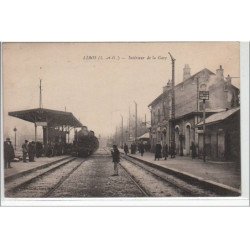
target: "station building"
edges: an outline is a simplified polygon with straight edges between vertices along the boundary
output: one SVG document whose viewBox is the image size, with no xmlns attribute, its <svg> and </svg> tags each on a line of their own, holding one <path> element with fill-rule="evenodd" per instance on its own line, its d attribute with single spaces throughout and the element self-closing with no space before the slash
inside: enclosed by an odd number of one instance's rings
<svg viewBox="0 0 250 250">
<path fill-rule="evenodd" d="M 207 118 L 220 112 L 226 112 L 232 109 L 239 108 L 239 89 L 232 84 L 230 75 L 225 78 L 222 66 L 217 69 L 215 73 L 206 68 L 191 76 L 191 68 L 186 64 L 183 70 L 183 81 L 175 85 L 173 93 L 170 80 L 163 88 L 162 94 L 160 95 L 148 105 L 151 111 L 151 126 L 150 133 L 151 149 L 154 153 L 155 144 L 158 142 L 170 145 L 172 129 L 174 127 L 176 151 L 177 155 L 190 155 L 190 147 L 192 142 L 194 142 L 197 150 L 196 151 L 200 157 L 203 153 L 203 142 L 202 138 L 203 134 L 202 126 L 203 108 L 203 101 L 199 99 L 199 90 L 205 90 L 209 91 L 209 100 L 205 102 Z M 216 153 L 210 153 L 207 157 L 214 159 L 225 160 L 229 154 L 226 151 L 230 150 L 224 145 L 224 150 L 219 146 L 215 149 L 213 146 L 215 142 L 215 137 L 208 134 L 205 144 L 205 148 L 211 148 L 210 152 L 216 151 Z M 221 129 L 226 132 L 230 129 L 225 127 L 227 123 L 223 120 L 220 125 L 220 130 L 215 130 L 211 123 L 210 131 L 217 134 L 217 138 L 225 138 L 220 140 L 216 143 L 221 145 L 222 140 L 226 140 L 227 136 L 220 137 Z M 233 138 L 239 138 L 240 131 L 238 127 L 233 128 L 234 134 Z M 175 98 L 174 117 L 172 113 L 172 96 L 174 92 Z M 233 139 L 235 144 L 239 149 L 239 140 Z M 221 113 L 221 117 L 228 117 L 223 113 Z M 235 120 L 240 119 L 236 117 Z M 225 143 L 228 145 L 231 143 Z"/>
</svg>

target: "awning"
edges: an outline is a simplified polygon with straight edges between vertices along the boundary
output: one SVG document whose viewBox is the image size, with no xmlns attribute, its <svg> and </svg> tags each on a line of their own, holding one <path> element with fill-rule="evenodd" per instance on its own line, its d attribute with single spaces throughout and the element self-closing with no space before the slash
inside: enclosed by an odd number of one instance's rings
<svg viewBox="0 0 250 250">
<path fill-rule="evenodd" d="M 35 123 L 42 123 L 40 122 L 48 123 L 48 126 L 54 127 L 59 126 L 81 127 L 83 126 L 80 121 L 77 120 L 71 112 L 67 112 L 48 109 L 40 108 L 36 108 L 38 109 L 33 109 L 18 111 L 11 112 L 7 113 L 11 116 L 30 122 Z"/>
<path fill-rule="evenodd" d="M 149 132 L 146 133 L 141 136 L 137 138 L 139 139 L 149 139 L 150 138 L 149 133 Z"/>
<path fill-rule="evenodd" d="M 235 108 L 228 110 L 217 113 L 212 115 L 205 119 L 205 124 L 207 125 L 216 124 L 214 123 L 219 123 L 230 117 L 230 116 L 234 114 L 240 110 L 240 107 L 236 107 L 238 108 Z M 199 127 L 203 126 L 203 121 L 200 122 L 195 126 Z"/>
</svg>

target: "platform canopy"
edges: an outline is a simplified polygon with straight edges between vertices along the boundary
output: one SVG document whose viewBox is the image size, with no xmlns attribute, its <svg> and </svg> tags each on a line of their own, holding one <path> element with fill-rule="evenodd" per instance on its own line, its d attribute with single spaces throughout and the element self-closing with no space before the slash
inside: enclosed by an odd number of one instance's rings
<svg viewBox="0 0 250 250">
<path fill-rule="evenodd" d="M 149 132 L 148 132 L 144 134 L 137 139 L 149 139 L 150 137 L 150 136 Z"/>
<path fill-rule="evenodd" d="M 36 108 L 38 109 L 32 109 L 19 111 L 9 112 L 8 114 L 13 117 L 14 117 L 30 122 L 34 123 L 38 125 L 47 126 L 44 124 L 48 124 L 49 127 L 65 126 L 76 127 L 81 127 L 83 126 L 80 121 L 77 120 L 71 112 L 67 112 L 48 109 L 40 108 Z"/>
<path fill-rule="evenodd" d="M 205 123 L 206 125 L 210 125 L 214 124 L 219 123 L 225 120 L 237 112 L 240 112 L 240 107 L 236 107 L 238 108 L 235 108 L 228 110 L 217 113 L 212 115 L 205 119 Z M 200 122 L 195 126 L 199 127 L 202 127 L 204 123 L 202 120 L 201 122 Z"/>
</svg>

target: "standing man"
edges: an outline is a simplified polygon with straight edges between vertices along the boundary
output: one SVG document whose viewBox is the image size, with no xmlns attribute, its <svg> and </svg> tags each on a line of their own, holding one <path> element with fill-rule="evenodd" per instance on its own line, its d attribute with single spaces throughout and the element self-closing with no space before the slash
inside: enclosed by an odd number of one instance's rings
<svg viewBox="0 0 250 250">
<path fill-rule="evenodd" d="M 163 153 L 163 156 L 165 160 L 167 160 L 168 154 L 168 146 L 166 143 L 163 147 L 163 151 L 162 149 Z"/>
<path fill-rule="evenodd" d="M 142 141 L 140 144 L 140 151 L 142 157 L 144 153 L 144 145 Z"/>
<path fill-rule="evenodd" d="M 23 162 L 26 162 L 26 160 L 28 152 L 28 140 L 25 140 L 25 141 L 22 145 L 23 158 Z"/>
<path fill-rule="evenodd" d="M 111 150 L 112 158 L 113 158 L 114 168 L 114 174 L 111 176 L 118 176 L 118 164 L 120 161 L 120 153 L 116 145 L 113 145 L 113 150 Z"/>
<path fill-rule="evenodd" d="M 157 158 L 159 162 L 159 158 L 161 158 L 161 153 L 162 147 L 160 143 L 158 142 L 155 147 L 155 161 Z"/>
<path fill-rule="evenodd" d="M 134 154 L 134 143 L 132 143 L 131 146 L 131 154 Z"/>
<path fill-rule="evenodd" d="M 126 155 L 127 155 L 129 151 L 128 148 L 127 144 L 125 143 L 124 147 L 124 151 Z"/>
<path fill-rule="evenodd" d="M 34 162 L 35 152 L 35 142 L 33 141 L 28 144 L 28 148 L 29 162 Z"/>
<path fill-rule="evenodd" d="M 10 164 L 11 160 L 13 160 L 15 156 L 14 151 L 14 149 L 11 143 L 10 138 L 6 138 L 6 141 L 4 143 L 4 167 L 7 168 L 12 168 Z"/>
<path fill-rule="evenodd" d="M 191 149 L 192 153 L 192 159 L 195 159 L 196 155 L 196 147 L 193 141 L 192 141 L 190 149 Z"/>
<path fill-rule="evenodd" d="M 175 144 L 172 140 L 170 150 L 170 154 L 171 158 L 175 158 Z"/>
</svg>

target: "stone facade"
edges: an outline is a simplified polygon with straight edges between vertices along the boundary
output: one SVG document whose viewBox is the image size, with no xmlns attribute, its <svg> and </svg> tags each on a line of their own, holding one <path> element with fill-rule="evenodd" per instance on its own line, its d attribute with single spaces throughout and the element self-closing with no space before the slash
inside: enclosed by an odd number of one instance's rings
<svg viewBox="0 0 250 250">
<path fill-rule="evenodd" d="M 175 117 L 172 113 L 172 98 L 173 92 L 171 88 L 171 82 L 169 81 L 167 85 L 163 87 L 163 93 L 152 102 L 149 105 L 151 112 L 151 129 L 150 134 L 152 149 L 153 152 L 156 142 L 167 143 L 169 146 L 172 139 L 170 135 L 175 134 L 175 143 L 177 155 L 190 155 L 190 147 L 193 140 L 197 148 L 197 153 L 200 154 L 199 141 L 198 135 L 200 132 L 196 126 L 202 119 L 203 111 L 203 104 L 202 100 L 199 100 L 199 90 L 205 90 L 209 91 L 209 99 L 206 103 L 206 117 L 217 112 L 239 106 L 239 89 L 232 85 L 230 76 L 224 78 L 222 66 L 218 70 L 217 68 L 216 74 L 205 68 L 197 73 L 187 78 L 188 74 L 190 74 L 190 69 L 188 65 L 185 65 L 183 72 L 183 77 L 184 81 L 176 85 L 174 89 L 175 99 Z"/>
</svg>

